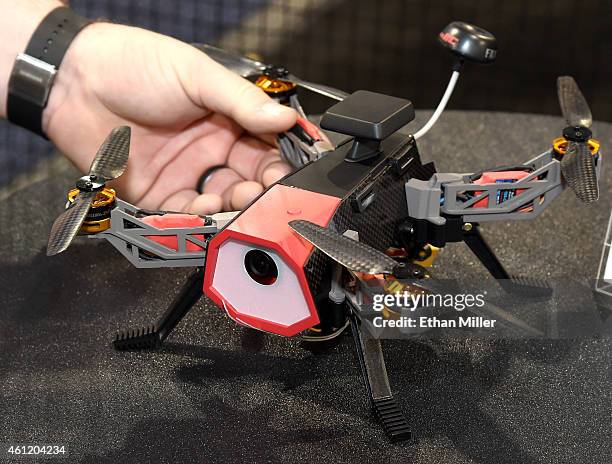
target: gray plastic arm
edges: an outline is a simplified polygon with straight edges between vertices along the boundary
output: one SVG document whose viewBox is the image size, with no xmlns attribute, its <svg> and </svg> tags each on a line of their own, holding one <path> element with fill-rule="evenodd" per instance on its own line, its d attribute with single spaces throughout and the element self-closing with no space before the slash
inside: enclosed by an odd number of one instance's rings
<svg viewBox="0 0 612 464">
<path fill-rule="evenodd" d="M 552 150 L 538 156 L 523 165 L 533 168 L 529 175 L 513 183 L 498 183 L 476 184 L 470 180 L 471 174 L 441 173 L 434 174 L 430 180 L 426 181 L 411 179 L 405 185 L 409 216 L 418 219 L 425 219 L 435 224 L 444 224 L 446 220 L 441 214 L 462 216 L 466 222 L 480 222 L 504 220 L 526 220 L 535 218 L 563 191 L 564 185 L 562 181 L 559 161 L 554 158 Z M 505 202 L 497 200 L 502 193 L 509 197 Z M 508 191 L 512 191 L 512 195 L 507 195 Z M 484 199 L 487 205 L 481 204 Z"/>
<path fill-rule="evenodd" d="M 107 230 L 89 237 L 106 239 L 125 257 L 137 268 L 188 267 L 202 267 L 205 263 L 207 238 L 216 233 L 235 217 L 238 212 L 221 213 L 208 217 L 207 224 L 201 227 L 160 229 L 144 222 L 137 214 L 141 210 L 124 201 L 117 199 L 116 206 L 111 213 L 111 227 Z M 166 247 L 152 240 L 150 236 L 177 236 L 177 250 Z M 187 243 L 193 243 L 200 248 L 196 251 L 187 250 Z"/>
</svg>

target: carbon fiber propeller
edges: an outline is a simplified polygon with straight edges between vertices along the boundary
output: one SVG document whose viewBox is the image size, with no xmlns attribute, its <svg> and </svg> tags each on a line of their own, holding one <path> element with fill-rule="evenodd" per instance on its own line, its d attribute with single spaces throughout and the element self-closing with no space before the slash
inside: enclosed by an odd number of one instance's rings
<svg viewBox="0 0 612 464">
<path fill-rule="evenodd" d="M 291 82 L 303 88 L 335 100 L 342 101 L 349 95 L 346 92 L 327 86 L 310 82 L 302 79 L 288 72 L 282 68 L 269 65 L 207 44 L 202 44 L 197 46 L 211 58 L 241 76 L 247 78 L 268 73 L 272 70 L 283 70 L 284 72 L 281 79 Z"/>
<path fill-rule="evenodd" d="M 592 114 L 586 100 L 573 77 L 569 76 L 559 76 L 557 80 L 557 88 L 559 101 L 563 115 L 568 125 L 574 127 L 579 126 L 590 127 L 592 124 Z"/>
<path fill-rule="evenodd" d="M 121 176 L 125 170 L 127 166 L 129 155 L 131 135 L 131 129 L 127 126 L 123 126 L 113 129 L 98 151 L 91 165 L 89 174 L 104 178 L 106 181 L 115 179 Z"/>
<path fill-rule="evenodd" d="M 319 226 L 311 222 L 303 220 L 297 220 L 289 222 L 290 227 L 301 236 L 332 259 L 348 269 L 369 274 L 392 274 L 402 278 L 414 277 L 419 278 L 424 277 L 424 270 L 418 265 L 402 265 L 383 253 L 361 242 L 353 240 L 330 229 Z"/>
<path fill-rule="evenodd" d="M 562 113 L 568 125 L 563 132 L 563 136 L 568 141 L 566 152 L 561 160 L 561 169 L 564 179 L 580 200 L 586 203 L 595 202 L 599 196 L 598 182 L 595 161 L 588 144 L 592 134 L 590 130 L 592 123 L 592 116 L 589 106 L 574 79 L 570 76 L 560 76 L 557 81 L 557 88 L 559 101 Z"/>
<path fill-rule="evenodd" d="M 60 253 L 67 249 L 78 233 L 85 220 L 98 191 L 104 188 L 106 181 L 115 179 L 122 175 L 126 168 L 129 155 L 131 131 L 129 127 L 124 126 L 113 129 L 98 151 L 91 165 L 89 174 L 79 179 L 76 184 L 79 192 L 74 200 L 64 212 L 55 220 L 50 233 L 47 250 L 47 255 L 52 256 Z"/>
</svg>

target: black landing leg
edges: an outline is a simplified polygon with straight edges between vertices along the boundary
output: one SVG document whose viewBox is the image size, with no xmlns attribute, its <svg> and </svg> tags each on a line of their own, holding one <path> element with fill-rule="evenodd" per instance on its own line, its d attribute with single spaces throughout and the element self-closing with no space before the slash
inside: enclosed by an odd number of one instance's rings
<svg viewBox="0 0 612 464">
<path fill-rule="evenodd" d="M 356 315 L 351 314 L 351 325 L 361 368 L 375 416 L 382 426 L 384 431 L 391 442 L 410 441 L 413 437 L 407 422 L 396 402 L 391 391 L 387 375 L 384 358 L 380 341 L 371 337 L 367 330 L 363 329 Z"/>
<path fill-rule="evenodd" d="M 131 329 L 118 333 L 113 343 L 114 348 L 119 351 L 147 349 L 151 349 L 159 347 L 177 325 L 189 311 L 199 300 L 203 294 L 203 286 L 204 270 L 199 267 L 188 279 L 173 302 L 156 324 L 144 328 L 136 329 Z"/>
<path fill-rule="evenodd" d="M 509 275 L 497 257 L 481 235 L 478 228 L 475 224 L 471 230 L 464 232 L 464 241 L 470 249 L 489 272 L 495 279 L 499 280 L 502 287 L 506 292 L 528 297 L 548 297 L 552 295 L 552 290 L 546 281 L 528 277 L 514 276 Z"/>
</svg>

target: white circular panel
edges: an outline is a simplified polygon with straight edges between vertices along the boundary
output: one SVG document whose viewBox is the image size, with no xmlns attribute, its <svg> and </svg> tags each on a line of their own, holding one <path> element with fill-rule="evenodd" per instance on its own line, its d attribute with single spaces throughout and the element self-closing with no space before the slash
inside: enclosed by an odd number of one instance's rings
<svg viewBox="0 0 612 464">
<path fill-rule="evenodd" d="M 273 250 L 261 247 L 257 247 L 230 238 L 219 247 L 213 279 L 212 286 L 220 295 L 237 313 L 261 319 L 285 326 L 289 326 L 309 317 L 310 312 L 297 276 L 291 267 Z M 265 251 L 274 261 L 278 270 L 278 276 L 275 282 L 269 285 L 262 285 L 251 278 L 245 267 L 245 257 L 248 252 L 255 249 Z"/>
</svg>

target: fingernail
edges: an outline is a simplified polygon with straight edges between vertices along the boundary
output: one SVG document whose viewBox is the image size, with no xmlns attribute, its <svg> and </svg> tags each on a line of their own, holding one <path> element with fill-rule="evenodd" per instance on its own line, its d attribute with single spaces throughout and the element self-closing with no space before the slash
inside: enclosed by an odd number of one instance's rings
<svg viewBox="0 0 612 464">
<path fill-rule="evenodd" d="M 288 107 L 275 102 L 268 102 L 261 107 L 261 111 L 267 115 L 276 117 L 291 113 L 295 110 Z"/>
</svg>

